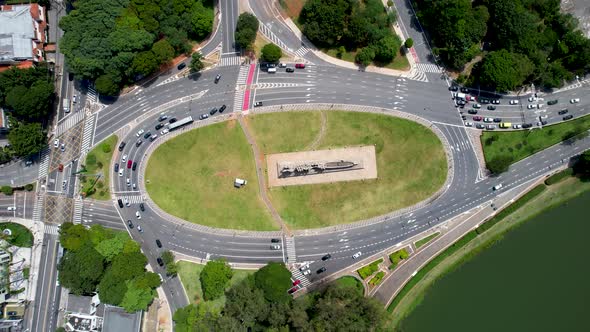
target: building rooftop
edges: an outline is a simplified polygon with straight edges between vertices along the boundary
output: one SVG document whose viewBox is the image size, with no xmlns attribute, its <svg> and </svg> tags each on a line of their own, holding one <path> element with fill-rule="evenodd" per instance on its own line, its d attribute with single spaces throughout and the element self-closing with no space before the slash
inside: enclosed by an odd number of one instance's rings
<svg viewBox="0 0 590 332">
<path fill-rule="evenodd" d="M 103 327 L 102 332 L 117 332 L 121 331 L 134 332 L 139 332 L 141 325 L 142 311 L 130 314 L 123 309 L 119 307 L 106 306 Z"/>
<path fill-rule="evenodd" d="M 39 60 L 41 51 L 37 49 L 45 42 L 45 32 L 44 30 L 46 26 L 43 7 L 36 4 L 24 4 L 22 5 L 4 5 L 0 6 L 0 62 L 8 63 L 12 61 L 33 60 Z"/>
</svg>

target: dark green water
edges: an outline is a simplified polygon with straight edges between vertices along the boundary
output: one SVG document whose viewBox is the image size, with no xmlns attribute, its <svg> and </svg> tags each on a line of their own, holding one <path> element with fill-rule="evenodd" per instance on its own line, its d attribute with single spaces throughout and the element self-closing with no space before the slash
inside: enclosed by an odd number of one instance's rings
<svg viewBox="0 0 590 332">
<path fill-rule="evenodd" d="M 550 331 L 555 332 L 590 332 L 590 191 L 564 204 L 545 212 L 505 235 L 504 239 L 484 251 L 463 266 L 439 280 L 428 292 L 422 302 L 406 320 L 402 322 L 400 330 L 404 332 L 463 332 L 507 332 L 511 331 L 526 332 Z"/>
</svg>

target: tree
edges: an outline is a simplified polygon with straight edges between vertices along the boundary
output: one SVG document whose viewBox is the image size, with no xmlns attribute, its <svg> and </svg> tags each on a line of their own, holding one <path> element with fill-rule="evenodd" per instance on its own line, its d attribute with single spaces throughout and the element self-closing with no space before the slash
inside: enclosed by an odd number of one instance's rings
<svg viewBox="0 0 590 332">
<path fill-rule="evenodd" d="M 39 153 L 44 147 L 46 143 L 46 138 L 40 123 L 30 123 L 26 124 L 22 123 L 17 123 L 11 130 L 8 135 L 8 140 L 11 146 L 12 151 L 16 156 L 25 157 Z"/>
<path fill-rule="evenodd" d="M 48 115 L 54 94 L 54 84 L 43 81 L 36 81 L 29 89 L 24 86 L 17 86 L 9 91 L 6 97 L 6 102 L 13 110 L 14 116 L 19 119 L 29 121 L 42 120 Z"/>
<path fill-rule="evenodd" d="M 401 46 L 401 40 L 396 36 L 392 35 L 383 38 L 377 43 L 372 46 L 375 52 L 375 57 L 374 55 L 375 60 L 379 61 L 383 63 L 387 63 L 391 62 L 396 55 Z"/>
<path fill-rule="evenodd" d="M 581 155 L 574 165 L 573 170 L 574 168 L 574 172 L 584 180 L 586 180 L 590 179 L 590 150 L 588 150 L 581 154 Z"/>
<path fill-rule="evenodd" d="M 203 296 L 206 301 L 212 300 L 218 298 L 223 295 L 226 288 L 233 274 L 231 269 L 225 260 L 214 260 L 207 263 L 200 274 L 200 281 L 203 292 Z"/>
<path fill-rule="evenodd" d="M 134 71 L 138 74 L 146 76 L 154 72 L 158 69 L 159 64 L 158 60 L 155 55 L 152 51 L 145 51 L 137 54 L 137 55 L 133 60 L 132 66 Z"/>
<path fill-rule="evenodd" d="M 127 234 L 122 232 L 117 232 L 114 237 L 108 239 L 101 242 L 96 245 L 96 250 L 104 257 L 107 262 L 111 262 L 117 255 L 123 252 L 123 249 L 126 242 L 131 240 Z"/>
<path fill-rule="evenodd" d="M 115 273 L 113 273 L 112 269 L 108 269 L 101 280 L 98 286 L 98 293 L 100 294 L 100 298 L 102 302 L 114 305 L 120 305 L 123 298 L 127 291 L 127 284 L 124 279 L 119 278 Z"/>
<path fill-rule="evenodd" d="M 177 266 L 174 260 L 174 256 L 172 252 L 168 250 L 166 250 L 161 254 L 162 259 L 166 265 L 166 271 L 167 275 L 176 275 L 177 273 Z"/>
<path fill-rule="evenodd" d="M 258 29 L 259 23 L 258 19 L 251 13 L 245 12 L 239 15 L 236 27 L 235 38 L 235 42 L 238 47 L 244 50 L 249 49 L 255 40 Z"/>
<path fill-rule="evenodd" d="M 121 253 L 114 257 L 112 264 L 110 268 L 117 278 L 121 280 L 129 280 L 139 276 L 143 275 L 147 262 L 147 258 L 140 252 L 132 252 L 130 253 Z"/>
<path fill-rule="evenodd" d="M 490 53 L 484 58 L 479 75 L 480 84 L 499 91 L 511 91 L 522 85 L 528 76 L 532 74 L 534 66 L 528 58 L 522 54 L 512 53 L 505 50 L 498 50 Z"/>
<path fill-rule="evenodd" d="M 193 73 L 201 71 L 204 67 L 204 65 L 202 61 L 202 54 L 199 52 L 197 52 L 192 54 L 192 57 L 190 65 L 190 71 Z"/>
<path fill-rule="evenodd" d="M 300 13 L 299 19 L 303 26 L 303 33 L 313 42 L 317 45 L 331 47 L 336 46 L 346 30 L 346 24 L 349 20 L 352 9 L 352 1 L 338 0 L 334 1 L 314 0 L 307 0 Z"/>
<path fill-rule="evenodd" d="M 355 58 L 355 62 L 365 67 L 369 65 L 373 60 L 375 57 L 375 53 L 372 47 L 364 47 L 356 54 Z"/>
<path fill-rule="evenodd" d="M 487 163 L 487 168 L 494 174 L 499 174 L 504 172 L 507 171 L 510 165 L 513 161 L 513 160 L 512 156 L 508 155 L 501 155 L 493 158 L 488 162 Z"/>
<path fill-rule="evenodd" d="M 118 95 L 120 88 L 119 84 L 120 80 L 116 79 L 113 75 L 109 74 L 105 74 L 98 77 L 95 82 L 96 91 L 100 94 L 108 96 L 114 96 Z"/>
<path fill-rule="evenodd" d="M 154 291 L 150 288 L 146 288 L 138 287 L 136 281 L 127 281 L 127 290 L 120 304 L 126 311 L 130 313 L 135 312 L 141 310 L 146 310 L 148 306 L 153 300 L 155 296 Z"/>
<path fill-rule="evenodd" d="M 70 222 L 66 222 L 62 224 L 59 233 L 59 241 L 64 249 L 75 252 L 81 249 L 84 245 L 90 241 L 90 235 L 87 229 L 81 224 L 74 224 Z"/>
<path fill-rule="evenodd" d="M 213 12 L 204 8 L 201 1 L 195 1 L 195 2 L 191 11 L 191 18 L 190 22 L 192 23 L 192 33 L 197 40 L 201 40 L 211 33 L 213 24 Z"/>
<path fill-rule="evenodd" d="M 287 294 L 287 290 L 291 287 L 291 274 L 282 263 L 271 262 L 259 270 L 254 274 L 256 287 L 262 290 L 266 299 L 271 302 L 287 302 L 292 298 Z"/>
<path fill-rule="evenodd" d="M 405 47 L 409 49 L 412 48 L 414 43 L 412 38 L 408 38 L 408 40 L 407 38 L 404 44 Z"/>
<path fill-rule="evenodd" d="M 0 189 L 1 192 L 6 195 L 12 195 L 13 193 L 13 188 L 10 186 L 4 185 L 6 186 L 2 186 Z"/>
<path fill-rule="evenodd" d="M 166 39 L 162 39 L 157 42 L 153 44 L 152 49 L 151 49 L 157 60 L 160 64 L 163 64 L 168 62 L 173 58 L 175 53 L 173 48 L 170 44 Z"/>
<path fill-rule="evenodd" d="M 226 301 L 224 309 L 224 315 L 232 317 L 241 322 L 243 327 L 251 328 L 255 325 L 257 321 L 262 321 L 266 318 L 268 306 L 262 290 L 254 286 L 254 278 L 248 277 L 228 290 L 226 294 Z"/>
<path fill-rule="evenodd" d="M 34 189 L 34 185 L 29 183 L 30 184 L 26 184 L 24 187 L 26 191 L 32 191 Z"/>
<path fill-rule="evenodd" d="M 282 56 L 282 50 L 276 45 L 272 43 L 268 43 L 262 48 L 261 52 L 261 56 L 264 61 L 273 63 L 278 61 Z"/>
<path fill-rule="evenodd" d="M 67 288 L 73 293 L 78 295 L 91 293 L 96 290 L 96 287 L 102 277 L 104 268 L 104 262 L 102 256 L 88 243 L 82 246 L 78 251 L 70 251 L 66 252 L 58 266 L 59 274 L 59 280 L 62 286 Z"/>
<path fill-rule="evenodd" d="M 393 0 L 388 0 L 387 2 L 387 6 L 390 7 L 392 7 L 394 4 Z"/>
</svg>

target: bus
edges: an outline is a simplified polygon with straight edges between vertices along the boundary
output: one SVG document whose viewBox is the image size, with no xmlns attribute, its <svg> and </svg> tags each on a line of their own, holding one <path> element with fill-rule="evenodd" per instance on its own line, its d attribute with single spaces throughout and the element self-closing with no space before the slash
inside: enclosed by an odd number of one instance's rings
<svg viewBox="0 0 590 332">
<path fill-rule="evenodd" d="M 168 129 L 171 131 L 179 128 L 183 126 L 191 123 L 194 121 L 192 117 L 190 116 L 187 117 L 182 119 L 168 125 Z"/>
</svg>

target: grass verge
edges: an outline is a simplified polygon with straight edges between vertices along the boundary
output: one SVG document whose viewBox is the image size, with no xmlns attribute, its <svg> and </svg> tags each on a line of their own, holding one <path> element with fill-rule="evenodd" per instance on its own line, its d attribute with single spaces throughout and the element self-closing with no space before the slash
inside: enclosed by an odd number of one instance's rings
<svg viewBox="0 0 590 332">
<path fill-rule="evenodd" d="M 568 168 L 555 174 L 551 176 L 544 181 L 547 186 L 552 185 L 572 176 L 574 173 L 573 168 Z"/>
<path fill-rule="evenodd" d="M 385 272 L 381 271 L 379 271 L 368 283 L 370 284 L 368 285 L 374 286 L 372 287 L 379 285 L 383 279 L 384 275 L 385 277 Z"/>
<path fill-rule="evenodd" d="M 9 229 L 11 231 L 11 235 L 5 235 L 1 232 L 0 236 L 10 244 L 19 247 L 25 247 L 30 248 L 33 244 L 33 235 L 28 228 L 22 225 L 16 223 L 8 222 L 0 223 L 0 232 L 4 231 L 5 229 Z"/>
<path fill-rule="evenodd" d="M 403 248 L 389 255 L 389 258 L 391 262 L 391 265 L 389 266 L 389 270 L 394 270 L 401 261 L 408 258 L 409 254 L 405 248 Z"/>
<path fill-rule="evenodd" d="M 384 214 L 419 202 L 435 193 L 444 182 L 447 172 L 446 158 L 441 142 L 434 133 L 427 128 L 412 121 L 379 114 L 331 111 L 326 113 L 327 119 L 325 133 L 317 148 L 318 150 L 351 146 L 374 145 L 376 152 L 378 179 L 299 186 L 276 187 L 269 190 L 271 200 L 283 219 L 294 229 L 322 227 L 352 222 Z M 319 112 L 282 112 L 274 114 L 260 114 L 249 119 L 253 133 L 263 154 L 302 150 L 315 139 L 321 125 Z M 305 126 L 298 122 L 304 121 Z"/>
<path fill-rule="evenodd" d="M 563 181 L 545 189 L 542 184 L 543 190 L 535 189 L 536 193 L 525 198 L 526 204 L 520 204 L 518 209 L 513 210 L 511 214 L 504 215 L 501 223 L 495 223 L 495 227 L 489 229 L 489 231 L 478 234 L 476 230 L 470 232 L 427 264 L 405 285 L 387 309 L 391 313 L 388 323 L 389 330 L 394 330 L 404 318 L 408 316 L 421 301 L 428 289 L 440 278 L 474 257 L 480 252 L 502 239 L 503 235 L 507 232 L 546 210 L 561 204 L 581 194 L 590 189 L 590 182 L 583 182 L 573 176 Z"/>
<path fill-rule="evenodd" d="M 417 248 L 419 248 L 423 246 L 429 242 L 441 233 L 437 232 L 435 233 L 430 235 L 422 239 L 415 242 L 416 249 Z"/>
<path fill-rule="evenodd" d="M 383 262 L 383 258 L 373 262 L 357 270 L 357 272 L 362 279 L 364 280 L 366 279 L 378 270 L 378 265 Z"/>
<path fill-rule="evenodd" d="M 86 158 L 85 164 L 87 172 L 80 174 L 80 182 L 82 186 L 82 193 L 85 193 L 86 197 L 91 197 L 98 200 L 110 200 L 109 183 L 109 169 L 113 153 L 117 147 L 115 146 L 118 140 L 117 136 L 112 135 L 89 152 Z"/>
<path fill-rule="evenodd" d="M 155 203 L 168 212 L 185 220 L 212 227 L 255 230 L 273 230 L 278 229 L 260 198 L 254 161 L 251 149 L 239 124 L 233 120 L 189 131 L 162 144 L 155 150 L 149 159 L 145 177 L 147 190 Z M 239 189 L 233 188 L 234 178 L 246 179 L 250 183 Z"/>
<path fill-rule="evenodd" d="M 200 274 L 205 265 L 184 261 L 178 261 L 178 274 L 180 277 L 184 288 L 191 304 L 196 304 L 204 302 L 202 288 L 201 290 Z M 228 288 L 244 279 L 249 275 L 254 273 L 257 270 L 250 270 L 232 269 L 233 275 L 230 281 Z M 223 296 L 217 299 L 207 302 L 212 304 L 215 307 L 221 310 L 225 304 L 226 299 L 224 294 Z"/>
<path fill-rule="evenodd" d="M 352 276 L 343 276 L 336 280 L 336 283 L 346 286 L 348 286 L 357 289 L 357 290 L 360 294 L 364 294 L 364 287 L 361 281 L 356 278 Z"/>
<path fill-rule="evenodd" d="M 558 124 L 543 127 L 543 129 L 536 129 L 520 131 L 500 132 L 484 132 L 481 138 L 486 163 L 495 158 L 508 155 L 512 157 L 512 163 L 516 162 L 544 149 L 579 134 L 586 132 L 590 127 L 590 116 L 586 116 L 576 119 Z"/>
</svg>

